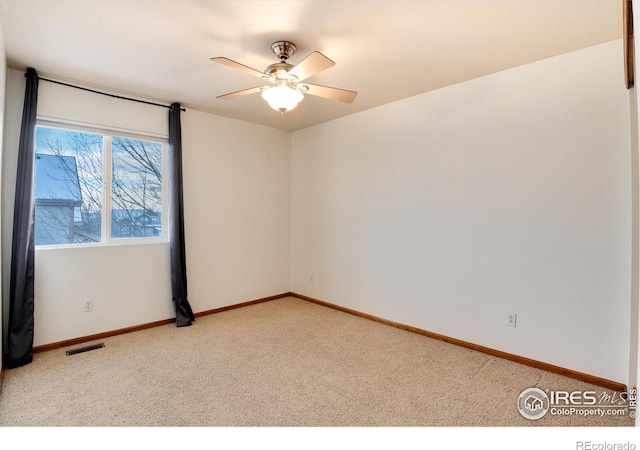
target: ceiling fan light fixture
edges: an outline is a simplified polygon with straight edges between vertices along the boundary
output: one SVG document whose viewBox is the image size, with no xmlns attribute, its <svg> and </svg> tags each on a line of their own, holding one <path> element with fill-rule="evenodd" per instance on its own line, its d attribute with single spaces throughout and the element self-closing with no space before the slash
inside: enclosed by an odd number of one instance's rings
<svg viewBox="0 0 640 450">
<path fill-rule="evenodd" d="M 273 109 L 282 113 L 293 110 L 304 97 L 303 93 L 286 83 L 282 83 L 272 87 L 265 88 L 262 92 L 262 97 L 269 105 Z"/>
</svg>

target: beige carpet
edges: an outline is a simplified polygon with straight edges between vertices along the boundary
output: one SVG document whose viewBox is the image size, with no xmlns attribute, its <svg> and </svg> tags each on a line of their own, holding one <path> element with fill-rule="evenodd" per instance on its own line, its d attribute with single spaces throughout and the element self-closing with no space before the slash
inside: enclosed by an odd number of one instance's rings
<svg viewBox="0 0 640 450">
<path fill-rule="evenodd" d="M 629 417 L 546 416 L 536 422 L 523 418 L 516 408 L 517 397 L 527 387 L 555 390 L 593 390 L 603 392 L 602 388 L 428 338 L 294 298 L 286 298 L 199 318 L 192 327 L 180 328 L 170 325 L 103 339 L 104 348 L 67 357 L 64 349 L 36 354 L 32 364 L 6 372 L 0 399 L 0 426 L 206 426 L 285 426 L 382 427 L 417 426 L 588 426 L 605 427 L 634 425 Z"/>
</svg>

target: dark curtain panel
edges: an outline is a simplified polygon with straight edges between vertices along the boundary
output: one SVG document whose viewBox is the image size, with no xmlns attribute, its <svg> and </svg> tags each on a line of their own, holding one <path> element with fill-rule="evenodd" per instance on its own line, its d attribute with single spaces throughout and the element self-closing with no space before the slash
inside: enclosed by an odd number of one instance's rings
<svg viewBox="0 0 640 450">
<path fill-rule="evenodd" d="M 26 87 L 20 136 L 15 196 L 9 307 L 7 364 L 10 369 L 33 362 L 34 312 L 34 193 L 34 147 L 38 90 L 38 75 L 34 69 L 28 68 L 26 75 Z"/>
<path fill-rule="evenodd" d="M 172 293 L 172 298 L 176 313 L 176 323 L 177 327 L 189 326 L 195 319 L 190 305 L 187 298 L 187 275 L 186 270 L 184 220 L 183 195 L 182 154 L 181 131 L 181 108 L 179 103 L 174 103 L 169 110 L 169 214 L 169 230 L 170 246 Z"/>
</svg>

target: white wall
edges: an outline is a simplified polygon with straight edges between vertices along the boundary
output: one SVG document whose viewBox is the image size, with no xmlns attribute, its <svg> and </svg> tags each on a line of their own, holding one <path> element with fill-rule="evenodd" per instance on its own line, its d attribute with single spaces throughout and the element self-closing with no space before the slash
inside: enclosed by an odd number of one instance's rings
<svg viewBox="0 0 640 450">
<path fill-rule="evenodd" d="M 0 196 L 1 198 L 2 182 L 2 156 L 4 148 L 3 142 L 4 130 L 4 119 L 6 88 L 6 76 L 7 70 L 6 59 L 3 36 L 2 30 L 0 27 Z M 4 341 L 5 317 L 4 308 L 0 306 L 0 344 L 0 354 L 4 354 Z M 2 225 L 1 225 L 3 213 L 0 216 L 0 249 L 4 244 L 2 237 Z M 0 293 L 2 292 L 2 278 L 0 275 Z M 2 260 L 0 257 L 0 274 L 2 273 Z"/>
<path fill-rule="evenodd" d="M 639 199 L 640 194 L 639 185 L 640 163 L 638 125 L 638 110 L 637 87 L 629 88 L 630 110 L 631 144 L 632 198 L 632 224 L 631 270 L 630 317 L 629 381 L 627 385 L 631 387 L 637 386 L 638 362 L 638 327 L 640 288 L 640 244 L 639 240 L 640 234 L 640 206 Z"/>
<path fill-rule="evenodd" d="M 185 223 L 189 299 L 195 311 L 201 311 L 278 294 L 289 292 L 290 222 L 290 133 L 187 109 L 183 116 Z"/>
<path fill-rule="evenodd" d="M 637 388 L 640 359 L 638 353 L 640 346 L 639 320 L 640 298 L 640 144 L 639 140 L 640 118 L 638 111 L 637 87 L 640 82 L 640 66 L 637 55 L 634 59 L 634 71 L 635 75 L 634 86 L 629 89 L 631 124 L 632 196 L 632 283 L 630 317 L 630 350 L 629 381 L 628 386 Z M 640 49 L 640 37 L 636 26 L 634 30 L 634 49 Z M 632 8 L 634 25 L 640 23 L 640 10 Z M 640 426 L 640 421 L 636 421 L 636 426 Z"/>
<path fill-rule="evenodd" d="M 620 40 L 463 83 L 293 133 L 292 142 L 292 291 L 408 325 L 624 383 L 628 378 L 631 241 L 631 190 L 629 100 L 624 86 Z M 517 329 L 505 327 L 505 312 L 518 313 Z"/>
<path fill-rule="evenodd" d="M 195 312 L 289 291 L 289 221 L 290 139 L 287 133 L 187 110 L 182 117 L 187 259 L 190 303 Z M 35 346 L 175 317 L 171 300 L 168 243 L 128 246 L 115 246 L 36 249 Z M 155 135 L 167 133 L 167 113 L 166 109 L 118 100 L 41 81 L 38 109 L 39 116 L 91 123 Z M 10 71 L 7 110 L 7 141 L 3 182 L 3 241 L 11 243 L 11 226 L 19 128 L 24 90 L 23 72 Z M 81 309 L 84 298 L 93 298 L 95 311 L 87 313 Z M 5 245 L 3 253 L 6 268 L 11 255 Z M 272 245 L 255 245 L 263 240 Z M 3 298 L 8 299 L 8 283 Z"/>
</svg>

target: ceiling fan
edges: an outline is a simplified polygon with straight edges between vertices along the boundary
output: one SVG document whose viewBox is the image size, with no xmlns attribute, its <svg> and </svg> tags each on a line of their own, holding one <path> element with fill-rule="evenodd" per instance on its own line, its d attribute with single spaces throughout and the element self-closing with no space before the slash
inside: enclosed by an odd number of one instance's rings
<svg viewBox="0 0 640 450">
<path fill-rule="evenodd" d="M 299 108 L 298 104 L 304 97 L 304 93 L 346 103 L 352 103 L 358 92 L 306 83 L 302 83 L 304 80 L 335 65 L 333 61 L 317 51 L 313 52 L 295 66 L 286 62 L 296 51 L 296 46 L 288 41 L 276 41 L 270 46 L 273 52 L 281 61 L 270 65 L 262 72 L 224 57 L 215 57 L 210 60 L 260 78 L 269 84 L 226 94 L 216 97 L 219 99 L 228 100 L 260 92 L 271 108 L 283 114 L 291 112 L 296 112 Z"/>
</svg>

